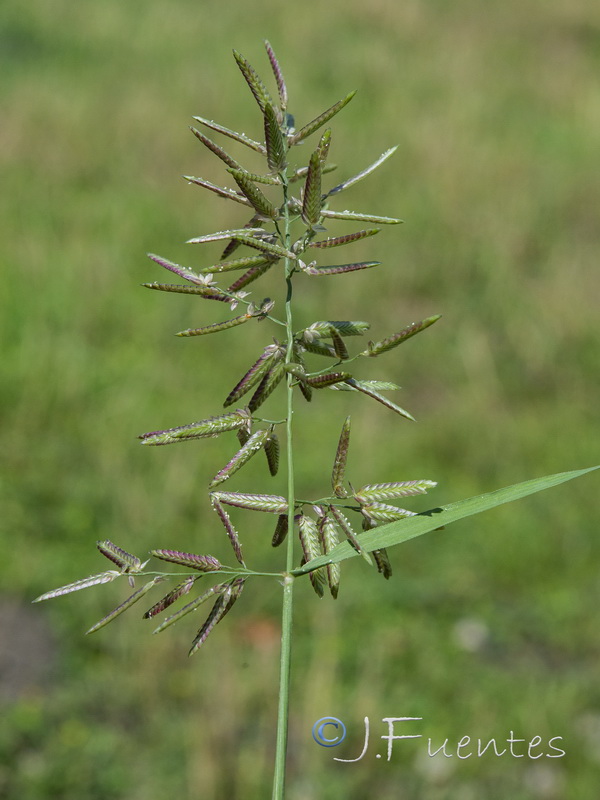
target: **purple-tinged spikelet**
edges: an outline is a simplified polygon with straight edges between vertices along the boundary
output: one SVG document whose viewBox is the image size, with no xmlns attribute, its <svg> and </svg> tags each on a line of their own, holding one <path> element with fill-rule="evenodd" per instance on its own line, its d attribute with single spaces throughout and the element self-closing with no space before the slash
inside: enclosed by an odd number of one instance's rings
<svg viewBox="0 0 600 800">
<path fill-rule="evenodd" d="M 264 113 L 265 105 L 268 103 L 274 105 L 267 90 L 263 83 L 254 69 L 246 59 L 239 52 L 234 49 L 233 54 L 238 66 L 244 77 L 261 111 Z"/>
<path fill-rule="evenodd" d="M 209 588 L 209 589 L 173 614 L 165 619 L 153 632 L 155 634 L 161 632 L 192 612 L 194 612 L 201 605 L 216 594 L 220 594 L 226 590 L 228 583 L 221 583 Z"/>
<path fill-rule="evenodd" d="M 222 148 L 202 133 L 192 126 L 191 131 L 200 141 L 229 167 L 234 168 L 241 168 L 241 165 L 234 159 Z"/>
<path fill-rule="evenodd" d="M 333 237 L 323 240 L 310 242 L 308 246 L 318 248 L 328 248 L 342 246 L 376 234 L 380 232 L 380 228 L 374 228 L 372 229 L 364 230 L 338 237 Z"/>
<path fill-rule="evenodd" d="M 225 401 L 223 406 L 227 407 L 234 403 L 254 386 L 264 375 L 266 371 L 268 371 L 271 360 L 279 349 L 277 345 L 268 345 L 260 356 L 231 391 Z"/>
<path fill-rule="evenodd" d="M 245 409 L 239 409 L 225 414 L 215 416 L 187 425 L 164 430 L 146 433 L 139 436 L 143 444 L 154 445 L 164 445 L 189 439 L 213 437 L 225 432 L 242 428 L 248 425 L 249 415 Z"/>
<path fill-rule="evenodd" d="M 413 323 L 401 331 L 390 336 L 378 342 L 369 342 L 368 348 L 363 355 L 376 356 L 395 347 L 434 324 L 437 320 L 441 318 L 441 315 L 435 315 L 419 322 Z"/>
<path fill-rule="evenodd" d="M 347 491 L 343 486 L 350 439 L 350 416 L 348 416 L 343 424 L 335 456 L 331 479 L 333 491 L 336 497 L 342 498 L 347 496 Z"/>
<path fill-rule="evenodd" d="M 326 388 L 340 382 L 345 381 L 351 378 L 351 374 L 346 372 L 332 372 L 305 378 L 306 383 L 316 389 Z"/>
<path fill-rule="evenodd" d="M 344 98 L 333 105 L 328 109 L 299 130 L 288 139 L 291 146 L 299 143 L 323 126 L 346 105 L 350 102 L 356 93 L 354 90 Z"/>
<path fill-rule="evenodd" d="M 179 599 L 189 593 L 198 577 L 190 577 L 177 585 L 173 589 L 146 612 L 143 617 L 147 619 L 157 615 L 173 604 Z"/>
<path fill-rule="evenodd" d="M 285 539 L 288 532 L 289 522 L 287 514 L 281 514 L 278 518 L 271 543 L 273 547 L 279 546 Z"/>
<path fill-rule="evenodd" d="M 228 514 L 217 496 L 215 492 L 211 496 L 211 503 L 213 508 L 219 517 L 225 529 L 237 559 L 239 563 L 245 566 L 243 558 L 241 545 L 238 534 L 232 523 Z"/>
<path fill-rule="evenodd" d="M 273 49 L 269 42 L 265 40 L 264 44 L 277 85 L 281 111 L 285 111 L 287 107 L 288 98 L 286 85 L 282 70 L 276 57 Z"/>
<path fill-rule="evenodd" d="M 110 570 L 105 572 L 82 579 L 50 591 L 39 596 L 32 602 L 37 602 L 61 596 L 77 591 L 97 585 L 104 584 L 112 581 L 124 573 L 114 570 Z"/>
<path fill-rule="evenodd" d="M 131 572 L 134 573 L 139 571 L 142 566 L 142 560 L 117 546 L 109 540 L 105 540 L 96 542 L 98 550 L 107 558 L 119 567 L 122 572 L 127 573 Z"/>
<path fill-rule="evenodd" d="M 218 597 L 205 622 L 198 632 L 192 643 L 189 653 L 190 656 L 194 654 L 206 640 L 208 636 L 214 628 L 223 618 L 228 612 L 239 597 L 244 587 L 244 579 L 238 578 L 228 584 L 222 594 Z"/>
<path fill-rule="evenodd" d="M 264 447 L 270 473 L 273 477 L 277 474 L 279 466 L 279 459 L 280 451 L 279 440 L 276 433 L 271 429 L 267 438 L 264 444 Z"/>
<path fill-rule="evenodd" d="M 193 119 L 207 127 L 247 146 L 262 155 L 266 155 L 266 150 L 263 145 L 247 136 L 243 133 L 239 133 L 223 126 L 211 120 L 206 119 L 199 116 L 194 116 Z"/>
<path fill-rule="evenodd" d="M 259 430 L 252 435 L 221 470 L 217 473 L 209 485 L 209 489 L 211 489 L 227 480 L 240 469 L 264 446 L 269 434 L 269 430 Z"/>
<path fill-rule="evenodd" d="M 151 555 L 159 559 L 204 572 L 218 571 L 222 566 L 218 560 L 210 555 L 200 555 L 167 549 L 155 549 L 150 551 Z"/>
<path fill-rule="evenodd" d="M 382 262 L 374 261 L 368 262 L 360 262 L 319 268 L 311 264 L 301 267 L 306 274 L 313 276 L 322 276 L 339 274 L 351 272 L 374 267 L 379 265 Z"/>
</svg>

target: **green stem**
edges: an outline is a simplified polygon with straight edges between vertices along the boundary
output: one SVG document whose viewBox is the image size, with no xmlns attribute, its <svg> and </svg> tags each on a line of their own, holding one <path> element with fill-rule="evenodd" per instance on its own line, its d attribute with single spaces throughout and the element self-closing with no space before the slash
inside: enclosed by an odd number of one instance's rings
<svg viewBox="0 0 600 800">
<path fill-rule="evenodd" d="M 294 578 L 291 574 L 294 566 L 293 543 L 294 509 L 294 473 L 292 439 L 293 399 L 292 385 L 293 375 L 287 374 L 287 409 L 286 428 L 287 462 L 288 527 L 286 558 L 286 573 L 283 580 L 282 621 L 279 697 L 273 789 L 272 800 L 283 800 L 284 795 L 288 729 L 292 628 L 293 594 Z M 290 259 L 285 259 L 285 275 L 287 287 L 287 294 L 285 303 L 287 338 L 286 364 L 292 363 L 293 354 L 292 296 L 293 292 L 292 281 L 293 264 Z M 282 174 L 284 219 L 283 243 L 287 250 L 290 244 L 290 224 L 288 204 L 288 188 L 287 175 Z"/>
</svg>

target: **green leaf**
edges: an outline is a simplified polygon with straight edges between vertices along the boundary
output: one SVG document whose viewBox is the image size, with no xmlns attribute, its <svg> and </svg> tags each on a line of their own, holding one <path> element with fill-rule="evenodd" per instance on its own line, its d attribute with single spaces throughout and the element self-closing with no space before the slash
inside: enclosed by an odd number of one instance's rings
<svg viewBox="0 0 600 800">
<path fill-rule="evenodd" d="M 384 525 L 361 535 L 361 545 L 364 550 L 370 551 L 399 544 L 469 516 L 481 513 L 501 505 L 553 487 L 598 469 L 599 466 L 559 473 L 527 481 L 485 494 L 466 499 L 424 512 L 412 517 Z M 336 546 L 328 556 L 320 556 L 293 571 L 294 576 L 304 574 L 330 563 L 336 563 L 357 555 L 356 551 L 347 542 Z"/>
</svg>

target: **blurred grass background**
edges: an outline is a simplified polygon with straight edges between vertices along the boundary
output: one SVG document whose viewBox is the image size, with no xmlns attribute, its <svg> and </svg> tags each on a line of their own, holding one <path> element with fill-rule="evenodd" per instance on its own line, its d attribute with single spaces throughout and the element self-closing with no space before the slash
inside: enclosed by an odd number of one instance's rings
<svg viewBox="0 0 600 800">
<path fill-rule="evenodd" d="M 186 238 L 246 221 L 243 211 L 182 182 L 182 173 L 220 180 L 219 163 L 185 130 L 195 113 L 260 137 L 260 117 L 229 52 L 235 46 L 267 77 L 262 39 L 270 39 L 286 71 L 293 113 L 302 124 L 356 87 L 358 95 L 335 121 L 331 157 L 348 177 L 396 142 L 400 149 L 383 170 L 347 192 L 341 207 L 403 217 L 407 222 L 353 248 L 352 256 L 380 259 L 385 267 L 362 274 L 301 284 L 299 319 L 369 318 L 375 339 L 432 313 L 444 314 L 437 326 L 361 373 L 398 381 L 405 388 L 398 398 L 419 420 L 409 425 L 366 399 L 330 394 L 298 412 L 298 480 L 304 494 L 323 493 L 341 421 L 351 408 L 354 428 L 348 476 L 356 483 L 431 477 L 441 484 L 422 508 L 545 474 L 598 462 L 598 208 L 600 10 L 592 0 L 370 1 L 245 4 L 154 0 L 76 4 L 62 0 L 4 0 L 0 8 L 1 332 L 1 437 L 0 794 L 8 800 L 158 798 L 263 798 L 269 796 L 275 728 L 280 593 L 277 586 L 255 582 L 203 651 L 189 663 L 185 655 L 195 623 L 153 638 L 133 614 L 88 640 L 80 634 L 122 598 L 123 587 L 110 586 L 31 608 L 28 602 L 42 591 L 106 568 L 93 543 L 106 537 L 141 555 L 151 547 L 172 546 L 230 558 L 204 489 L 233 446 L 227 437 L 173 449 L 137 447 L 136 434 L 217 413 L 222 399 L 272 333 L 260 325 L 222 334 L 217 340 L 175 340 L 174 331 L 222 318 L 222 312 L 187 298 L 142 291 L 139 283 L 166 277 L 143 255 L 149 250 L 189 265 L 206 266 L 208 253 L 184 247 Z M 387 798 L 562 798 L 595 799 L 600 776 L 599 565 L 597 479 L 592 476 L 395 549 L 395 577 L 387 584 L 355 562 L 345 564 L 339 601 L 318 600 L 305 585 L 297 593 L 288 797 L 292 800 Z M 566 758 L 428 758 L 425 740 L 457 742 L 463 736 L 504 741 L 511 731 L 523 738 L 562 736 Z M 376 759 L 385 716 L 421 716 L 422 740 L 397 744 L 391 763 Z M 249 563 L 277 569 L 281 555 L 267 552 L 271 523 L 253 520 L 243 532 Z M 313 721 L 331 714 L 346 721 L 349 741 L 335 751 L 318 747 L 310 737 Z M 357 764 L 333 762 L 360 753 L 367 714 L 373 727 L 371 751 Z M 236 488 L 277 491 L 262 474 L 238 478 Z"/>
</svg>

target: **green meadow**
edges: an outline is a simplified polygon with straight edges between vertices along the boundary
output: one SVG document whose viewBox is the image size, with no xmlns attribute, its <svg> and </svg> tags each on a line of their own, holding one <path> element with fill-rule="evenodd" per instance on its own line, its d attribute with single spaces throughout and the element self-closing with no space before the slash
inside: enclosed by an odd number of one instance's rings
<svg viewBox="0 0 600 800">
<path fill-rule="evenodd" d="M 262 800 L 269 798 L 275 737 L 281 592 L 277 582 L 255 580 L 197 656 L 186 655 L 198 621 L 185 621 L 154 638 L 139 606 L 90 638 L 82 633 L 126 596 L 118 582 L 31 607 L 30 601 L 44 591 L 108 568 L 94 543 L 105 538 L 140 556 L 158 546 L 211 554 L 231 563 L 226 537 L 209 505 L 205 487 L 234 451 L 235 439 L 227 436 L 166 448 L 141 448 L 135 436 L 218 414 L 225 396 L 273 335 L 269 322 L 198 339 L 178 339 L 174 332 L 224 319 L 224 311 L 187 296 L 149 292 L 139 284 L 166 278 L 147 251 L 196 268 L 208 266 L 213 253 L 184 243 L 190 237 L 246 223 L 245 211 L 181 180 L 184 174 L 224 183 L 219 161 L 188 132 L 196 114 L 260 137 L 262 119 L 230 53 L 235 46 L 267 80 L 269 69 L 261 41 L 269 38 L 287 75 L 291 111 L 301 125 L 356 88 L 356 98 L 333 121 L 331 157 L 342 181 L 397 143 L 398 151 L 379 171 L 346 192 L 338 207 L 404 218 L 405 222 L 353 246 L 351 258 L 381 260 L 378 269 L 299 282 L 299 323 L 322 319 L 367 319 L 375 340 L 439 312 L 439 323 L 384 358 L 361 365 L 361 377 L 395 381 L 404 388 L 393 398 L 417 417 L 414 424 L 361 396 L 325 391 L 297 409 L 297 482 L 306 497 L 326 494 L 339 430 L 348 412 L 354 423 L 347 476 L 355 484 L 428 478 L 440 485 L 409 507 L 422 510 L 538 476 L 598 464 L 600 181 L 600 10 L 592 0 L 442 0 L 228 3 L 146 0 L 86 2 L 4 0 L 0 7 L 0 333 L 0 795 L 8 800 L 158 800 Z M 317 599 L 306 580 L 296 593 L 288 800 L 546 800 L 596 800 L 600 775 L 600 552 L 597 474 L 393 548 L 394 577 L 386 582 L 357 558 L 343 563 L 339 600 Z M 280 570 L 283 554 L 271 549 L 272 519 L 236 516 L 250 567 Z M 284 475 L 271 480 L 261 459 L 231 481 L 231 489 L 285 493 Z M 344 721 L 348 737 L 338 748 L 319 747 L 310 734 L 314 721 L 331 715 Z M 423 737 L 396 741 L 387 761 L 386 717 L 418 717 L 394 731 Z M 515 754 L 477 753 L 477 739 L 505 748 L 512 731 Z M 254 296 L 283 296 L 271 272 Z M 349 764 L 363 749 L 367 716 L 371 739 L 364 758 Z M 267 407 L 281 414 L 276 394 Z"/>
</svg>

